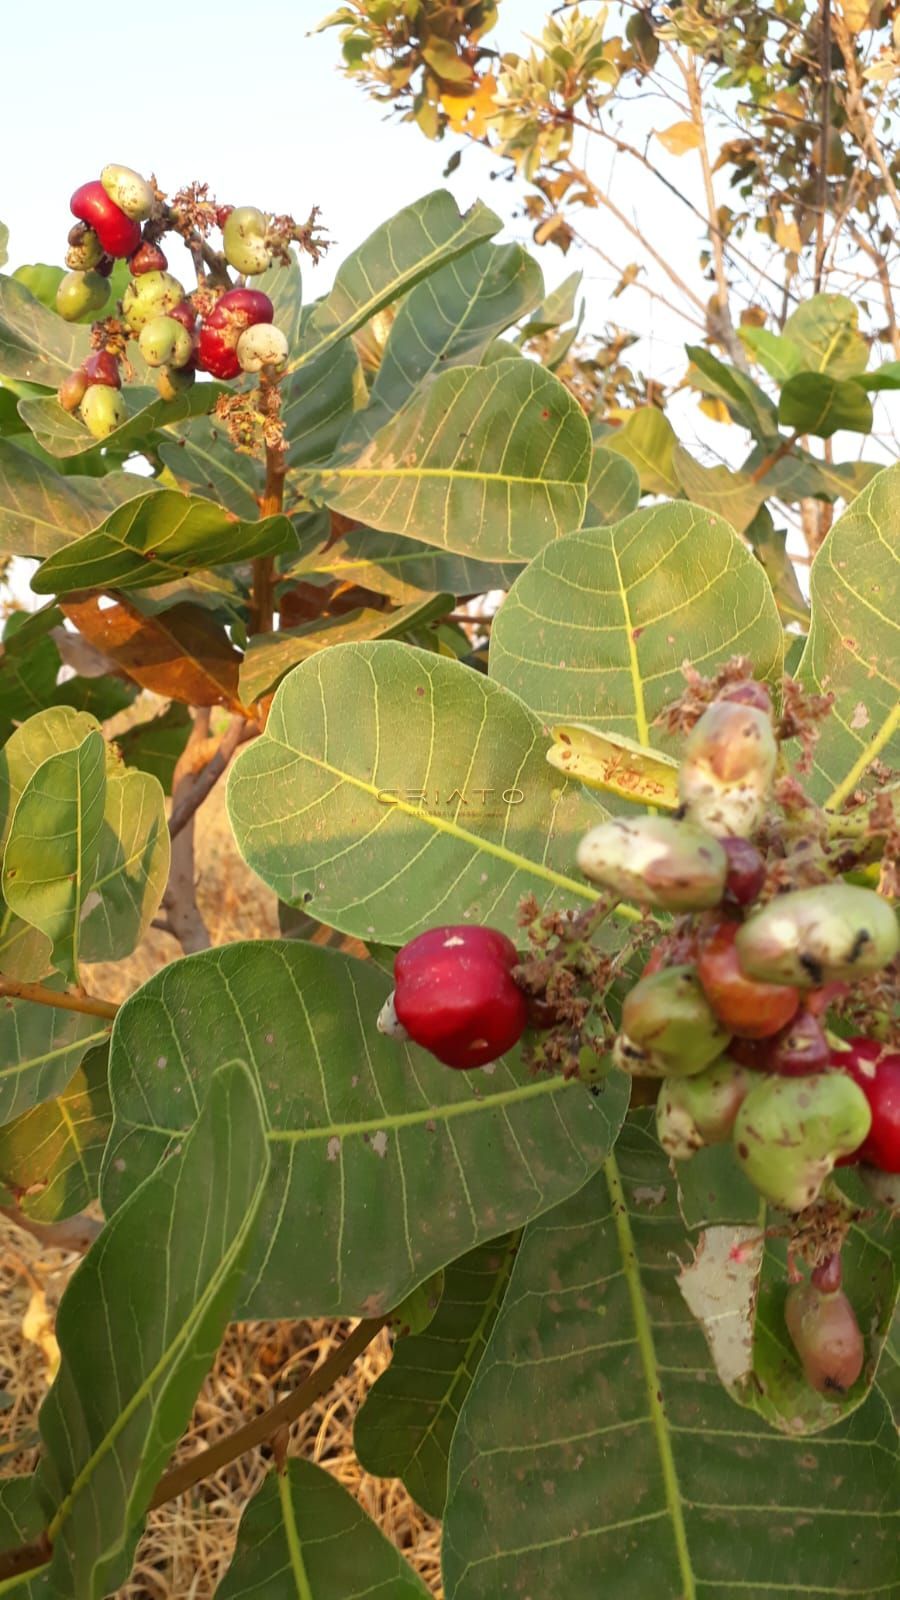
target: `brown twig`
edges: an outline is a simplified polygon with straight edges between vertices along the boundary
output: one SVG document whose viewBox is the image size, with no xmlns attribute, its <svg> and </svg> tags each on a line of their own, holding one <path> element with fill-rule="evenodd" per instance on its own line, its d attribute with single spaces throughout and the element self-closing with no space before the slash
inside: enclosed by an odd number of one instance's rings
<svg viewBox="0 0 900 1600">
<path fill-rule="evenodd" d="M 825 255 L 825 221 L 827 198 L 827 173 L 829 153 L 831 85 L 831 15 L 830 0 L 820 0 L 821 38 L 820 63 L 820 90 L 822 99 L 819 144 L 819 166 L 817 176 L 817 206 L 814 293 L 819 294 L 821 290 Z"/>
<path fill-rule="evenodd" d="M 697 139 L 697 150 L 700 157 L 707 211 L 706 221 L 713 254 L 713 262 L 717 291 L 717 331 L 731 359 L 740 370 L 749 371 L 749 361 L 733 325 L 730 308 L 730 289 L 726 270 L 722 233 L 717 222 L 717 206 L 703 114 L 700 84 L 694 54 L 690 51 L 686 63 L 677 58 L 686 86 L 691 117 Z"/>
<path fill-rule="evenodd" d="M 40 983 L 26 983 L 5 977 L 0 979 L 0 997 L 24 1000 L 59 1009 L 67 1010 L 108 1019 L 114 1018 L 119 1007 L 114 1003 L 84 994 L 52 989 Z"/>
<path fill-rule="evenodd" d="M 25 1232 L 29 1234 L 46 1247 L 83 1254 L 87 1252 L 105 1225 L 100 1220 L 83 1215 L 76 1215 L 58 1222 L 44 1224 L 33 1220 L 13 1206 L 0 1206 L 0 1213 Z"/>
<path fill-rule="evenodd" d="M 842 15 L 834 14 L 831 18 L 831 31 L 840 49 L 847 75 L 848 92 L 845 103 L 845 109 L 851 129 L 861 148 L 877 167 L 889 198 L 898 217 L 900 217 L 900 194 L 878 139 L 864 99 L 863 84 L 856 58 L 853 38 Z"/>
<path fill-rule="evenodd" d="M 775 464 L 789 454 L 798 441 L 799 434 L 795 432 L 787 438 L 783 438 L 778 447 L 767 456 L 763 460 L 750 475 L 751 482 L 759 482 L 764 478 Z"/>
<path fill-rule="evenodd" d="M 194 834 L 195 806 L 172 840 L 172 848 L 169 880 L 163 900 L 163 907 L 173 932 L 186 954 L 210 948 L 210 937 L 196 902 L 195 884 Z M 207 706 L 195 709 L 192 731 L 174 769 L 172 791 L 172 810 L 173 814 L 193 796 L 197 775 L 197 761 L 199 749 L 209 738 L 210 710 Z"/>
<path fill-rule="evenodd" d="M 257 724 L 248 722 L 241 715 L 234 715 L 217 746 L 213 755 L 199 771 L 190 773 L 191 784 L 184 783 L 177 804 L 173 802 L 168 824 L 170 837 L 174 839 L 186 826 L 224 772 L 239 745 L 259 732 Z M 163 925 L 165 931 L 174 931 L 167 920 Z"/>
</svg>

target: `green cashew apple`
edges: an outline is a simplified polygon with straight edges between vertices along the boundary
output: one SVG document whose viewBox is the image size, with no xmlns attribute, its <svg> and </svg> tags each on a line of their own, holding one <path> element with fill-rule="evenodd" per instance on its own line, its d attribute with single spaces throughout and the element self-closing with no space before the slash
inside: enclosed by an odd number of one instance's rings
<svg viewBox="0 0 900 1600">
<path fill-rule="evenodd" d="M 75 321 L 89 312 L 98 311 L 105 304 L 109 294 L 109 286 L 107 280 L 94 271 L 71 271 L 62 278 L 56 290 L 56 310 L 65 321 Z"/>
<path fill-rule="evenodd" d="M 838 882 L 779 895 L 747 920 L 736 936 L 735 944 L 743 971 L 753 979 L 816 988 L 831 980 L 845 980 L 863 977 L 886 966 L 900 950 L 900 935 L 896 914 L 889 904 L 873 890 Z"/>
<path fill-rule="evenodd" d="M 699 910 L 719 904 L 724 891 L 728 860 L 722 845 L 699 827 L 667 817 L 647 815 L 633 818 L 616 818 L 597 825 L 581 840 L 577 853 L 577 864 L 585 876 L 622 897 L 641 905 L 673 911 Z"/>
<path fill-rule="evenodd" d="M 139 173 L 125 166 L 110 163 L 101 171 L 100 182 L 109 197 L 126 216 L 136 221 L 142 221 L 151 215 L 155 199 L 153 188 Z"/>
<path fill-rule="evenodd" d="M 127 418 L 127 408 L 123 397 L 117 389 L 97 383 L 88 388 L 80 404 L 79 413 L 90 433 L 97 439 L 104 439 L 123 424 Z"/>
<path fill-rule="evenodd" d="M 656 1127 L 661 1146 L 674 1160 L 687 1160 L 703 1146 L 725 1142 L 730 1137 L 739 1109 L 756 1080 L 756 1075 L 725 1055 L 695 1076 L 666 1078 L 661 1085 L 656 1110 Z"/>
<path fill-rule="evenodd" d="M 841 1288 L 828 1292 L 809 1282 L 790 1286 L 785 1303 L 785 1324 L 801 1362 L 807 1382 L 818 1392 L 839 1400 L 858 1379 L 862 1371 L 865 1353 L 864 1342 L 852 1304 Z"/>
<path fill-rule="evenodd" d="M 51 309 L 55 306 L 57 289 L 65 275 L 62 268 L 42 263 L 20 265 L 12 274 L 14 280 L 23 284 L 40 303 Z"/>
<path fill-rule="evenodd" d="M 223 248 L 227 262 L 235 271 L 248 276 L 259 274 L 267 269 L 271 263 L 271 254 L 266 238 L 268 224 L 265 215 L 255 207 L 245 206 L 232 209 L 223 226 Z"/>
<path fill-rule="evenodd" d="M 130 281 L 124 293 L 122 303 L 123 316 L 131 332 L 137 336 L 146 324 L 154 318 L 168 315 L 185 300 L 183 287 L 173 275 L 163 271 L 148 271 Z"/>
<path fill-rule="evenodd" d="M 871 1126 L 871 1113 L 866 1095 L 852 1079 L 839 1071 L 801 1077 L 764 1076 L 751 1088 L 738 1112 L 732 1135 L 739 1164 L 759 1192 L 770 1202 L 784 1211 L 797 1212 L 816 1201 L 824 1182 L 841 1156 L 849 1155 L 861 1145 Z"/>
<path fill-rule="evenodd" d="M 753 705 L 721 699 L 709 706 L 688 736 L 678 774 L 679 795 L 689 820 L 716 834 L 747 838 L 758 828 L 767 808 L 779 753 L 770 714 Z"/>
<path fill-rule="evenodd" d="M 694 967 L 676 965 L 639 980 L 627 995 L 622 1008 L 622 1031 L 628 1041 L 643 1057 L 641 1075 L 684 1077 L 700 1072 L 725 1051 L 730 1036 L 717 1020 L 706 999 Z"/>
<path fill-rule="evenodd" d="M 104 253 L 97 234 L 80 223 L 73 229 L 65 259 L 67 267 L 73 270 L 85 271 L 96 267 L 103 257 Z"/>
<path fill-rule="evenodd" d="M 165 315 L 152 318 L 144 324 L 139 336 L 139 348 L 144 359 L 150 367 L 170 366 L 176 368 L 184 367 L 191 361 L 193 353 L 193 341 L 190 333 L 178 319 Z"/>
</svg>

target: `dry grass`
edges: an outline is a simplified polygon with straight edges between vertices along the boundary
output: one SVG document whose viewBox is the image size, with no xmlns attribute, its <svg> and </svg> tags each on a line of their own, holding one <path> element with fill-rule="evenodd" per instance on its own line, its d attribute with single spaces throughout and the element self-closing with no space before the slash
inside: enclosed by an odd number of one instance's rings
<svg viewBox="0 0 900 1600">
<path fill-rule="evenodd" d="M 117 1592 L 118 1600 L 209 1600 L 228 1566 L 240 1515 L 267 1472 L 268 1451 L 256 1450 L 149 1516 L 131 1580 Z M 194 1455 L 272 1404 L 323 1361 L 347 1331 L 345 1322 L 240 1323 L 230 1327 L 198 1400 L 189 1431 L 174 1459 Z M 424 1515 L 397 1481 L 374 1479 L 362 1471 L 353 1454 L 352 1431 L 356 1411 L 389 1358 L 387 1335 L 381 1334 L 341 1382 L 304 1415 L 292 1429 L 288 1452 L 322 1464 L 353 1492 L 388 1537 L 400 1548 L 436 1597 L 442 1596 L 439 1578 L 439 1525 Z M 45 1351 L 23 1335 L 22 1321 L 36 1291 L 42 1291 L 52 1312 L 77 1260 L 46 1248 L 0 1217 L 0 1368 L 9 1406 L 1 1415 L 0 1474 L 30 1471 L 36 1457 L 35 1418 L 50 1378 Z M 219 788 L 203 808 L 198 854 L 198 902 L 215 944 L 279 935 L 275 899 L 236 857 Z M 89 988 L 106 998 L 122 999 L 157 970 L 180 955 L 178 947 L 167 934 L 153 930 L 129 962 L 94 968 L 85 975 Z"/>
</svg>

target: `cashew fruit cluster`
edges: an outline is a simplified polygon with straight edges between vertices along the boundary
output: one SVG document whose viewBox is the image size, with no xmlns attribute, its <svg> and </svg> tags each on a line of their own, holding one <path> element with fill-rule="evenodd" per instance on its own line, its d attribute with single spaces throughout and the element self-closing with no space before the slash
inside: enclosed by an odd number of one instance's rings
<svg viewBox="0 0 900 1600">
<path fill-rule="evenodd" d="M 96 438 L 106 438 L 128 419 L 119 372 L 128 335 L 136 340 L 144 363 L 153 370 L 161 398 L 171 400 L 193 383 L 199 371 L 226 382 L 245 372 L 278 371 L 288 359 L 286 336 L 274 326 L 274 306 L 264 291 L 236 286 L 217 295 L 206 285 L 202 296 L 192 297 L 168 270 L 168 261 L 159 241 L 173 221 L 153 185 L 130 168 L 112 163 L 104 168 L 99 179 L 82 184 L 71 197 L 71 210 L 77 221 L 70 232 L 66 260 L 69 271 L 59 284 L 55 306 L 65 320 L 76 321 L 106 305 L 109 275 L 116 260 L 126 259 L 131 276 L 119 306 L 125 334 L 111 337 L 59 386 L 58 399 L 66 410 L 76 413 Z M 223 260 L 241 274 L 259 274 L 272 263 L 266 215 L 252 207 L 220 207 L 216 216 L 223 233 Z"/>
</svg>

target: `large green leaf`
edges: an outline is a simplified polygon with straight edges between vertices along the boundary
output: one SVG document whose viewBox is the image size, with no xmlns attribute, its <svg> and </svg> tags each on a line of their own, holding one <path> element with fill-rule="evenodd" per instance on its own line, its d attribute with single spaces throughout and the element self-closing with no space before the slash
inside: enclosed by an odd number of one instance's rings
<svg viewBox="0 0 900 1600">
<path fill-rule="evenodd" d="M 162 788 L 156 777 L 144 772 L 126 769 L 108 774 L 99 855 L 90 891 L 83 903 L 80 936 L 80 960 L 90 962 L 121 959 L 130 954 L 140 942 L 160 904 L 169 877 L 170 843 Z"/>
<path fill-rule="evenodd" d="M 436 922 L 487 921 L 521 937 L 516 908 L 526 892 L 559 906 L 585 906 L 598 895 L 577 877 L 574 860 L 578 839 L 603 813 L 574 786 L 560 781 L 545 762 L 546 739 L 541 724 L 520 700 L 470 668 L 395 642 L 335 646 L 295 668 L 278 689 L 263 735 L 239 754 L 228 776 L 228 807 L 238 847 L 254 871 L 282 898 L 344 932 L 397 945 Z"/>
<path fill-rule="evenodd" d="M 115 472 L 99 478 L 62 476 L 28 452 L 9 442 L 0 440 L 0 547 L 5 553 L 38 558 L 47 557 L 98 526 L 120 505 L 137 496 L 146 496 L 150 487 L 146 478 L 133 473 Z"/>
<path fill-rule="evenodd" d="M 160 456 L 181 487 L 213 499 L 239 518 L 250 521 L 258 515 L 258 499 L 263 492 L 264 474 L 262 463 L 249 454 L 234 450 L 223 426 L 215 418 L 203 416 L 189 421 L 170 425 L 157 447 Z"/>
<path fill-rule="evenodd" d="M 285 335 L 291 348 L 296 344 L 299 336 L 302 302 L 302 280 L 300 267 L 295 250 L 290 249 L 288 262 L 277 260 L 264 272 L 253 277 L 253 287 L 267 294 L 272 302 L 274 310 L 274 323 Z"/>
<path fill-rule="evenodd" d="M 767 495 L 767 487 L 764 481 L 756 482 L 749 473 L 735 471 L 724 465 L 705 467 L 695 460 L 685 448 L 678 443 L 674 452 L 674 467 L 686 499 L 721 516 L 739 533 L 745 532 Z"/>
<path fill-rule="evenodd" d="M 355 407 L 365 401 L 365 386 L 358 357 L 352 340 L 348 338 L 328 348 L 317 358 L 285 378 L 282 388 L 282 419 L 284 423 L 288 465 L 293 471 L 331 457 Z"/>
<path fill-rule="evenodd" d="M 62 1092 L 0 1127 L 0 1184 L 10 1190 L 23 1216 L 48 1223 L 82 1211 L 98 1194 L 101 1159 L 112 1121 L 107 1079 L 108 1050 L 105 1043 L 90 1047 Z"/>
<path fill-rule="evenodd" d="M 289 1459 L 283 1472 L 272 1471 L 248 1506 L 240 1522 L 234 1560 L 216 1596 L 220 1600 L 335 1600 L 428 1600 L 430 1592 L 349 1491 L 324 1469 L 304 1460 Z"/>
<path fill-rule="evenodd" d="M 798 370 L 829 375 L 837 379 L 849 378 L 864 371 L 868 363 L 868 345 L 858 330 L 858 308 L 851 299 L 837 294 L 817 294 L 800 304 L 788 318 L 784 326 L 783 334 L 799 352 L 800 362 Z"/>
<path fill-rule="evenodd" d="M 189 497 L 176 490 L 157 490 L 120 507 L 99 527 L 50 556 L 33 577 L 32 588 L 39 593 L 66 593 L 81 589 L 142 589 L 177 580 L 192 571 L 278 553 L 296 544 L 294 530 L 288 518 L 280 515 L 249 522 L 235 522 L 222 507 L 207 499 Z"/>
<path fill-rule="evenodd" d="M 246 1069 L 233 1061 L 211 1074 L 207 1094 L 196 1121 L 168 1162 L 137 1188 L 113 1218 L 68 1285 L 59 1308 L 57 1330 L 62 1359 L 58 1377 L 39 1415 L 43 1447 L 36 1485 L 48 1516 L 53 1549 L 50 1576 L 59 1593 L 99 1600 L 125 1580 L 135 1542 L 155 1484 L 188 1421 L 197 1392 L 229 1318 L 264 1191 L 269 1162 L 257 1092 Z"/>
<path fill-rule="evenodd" d="M 107 1216 L 163 1161 L 190 1124 L 207 1080 L 220 1061 L 242 1060 L 253 1070 L 264 1102 L 272 1166 L 258 1237 L 238 1304 L 241 1316 L 378 1315 L 398 1304 L 412 1288 L 464 1251 L 546 1209 L 581 1185 L 605 1157 L 623 1114 L 628 1086 L 615 1074 L 600 1098 L 564 1078 L 533 1077 L 517 1051 L 473 1082 L 467 1074 L 450 1072 L 419 1048 L 382 1037 L 374 1023 L 392 980 L 371 962 L 298 940 L 240 943 L 180 961 L 148 981 L 122 1008 L 116 1020 L 109 1066 L 115 1122 L 104 1162 L 101 1194 Z"/>
<path fill-rule="evenodd" d="M 534 363 L 518 360 L 485 367 L 458 367 L 440 375 L 377 433 L 357 460 L 320 471 L 312 490 L 332 508 L 382 529 L 483 559 L 527 560 L 550 540 L 580 524 L 584 511 L 591 452 L 590 429 L 581 407 L 559 380 Z"/>
<path fill-rule="evenodd" d="M 0 1009 L 0 1123 L 10 1122 L 41 1102 L 62 1094 L 86 1053 L 92 1046 L 104 1044 L 109 1038 L 110 1024 L 98 1018 L 29 1001 L 6 999 Z M 63 988 L 62 980 L 55 976 L 47 981 L 49 988 Z"/>
<path fill-rule="evenodd" d="M 641 491 L 656 494 L 678 495 L 680 489 L 674 469 L 673 454 L 677 440 L 674 430 L 662 411 L 653 406 L 641 407 L 631 414 L 620 429 L 603 437 L 603 448 L 622 456 L 633 465 L 638 474 Z"/>
<path fill-rule="evenodd" d="M 392 326 L 366 410 L 352 429 L 354 438 L 367 439 L 408 402 L 419 385 L 434 374 L 462 364 L 477 364 L 493 339 L 538 304 L 544 288 L 540 268 L 517 243 L 499 246 L 484 242 L 423 280 L 405 299 Z"/>
<path fill-rule="evenodd" d="M 304 330 L 299 349 L 289 370 L 305 365 L 446 262 L 455 259 L 498 231 L 501 220 L 478 200 L 466 213 L 461 213 L 449 191 L 439 189 L 406 207 L 372 233 L 341 265 L 329 294 L 319 303 Z"/>
<path fill-rule="evenodd" d="M 778 411 L 779 421 L 799 433 L 828 439 L 839 430 L 869 433 L 873 425 L 872 405 L 865 391 L 851 379 L 840 380 L 829 374 L 800 372 L 788 380 L 782 389 Z"/>
<path fill-rule="evenodd" d="M 463 1410 L 451 1451 L 449 1498 L 443 1527 L 447 1600 L 505 1600 L 514 1596 L 615 1593 L 619 1600 L 768 1600 L 791 1590 L 817 1600 L 834 1595 L 868 1597 L 895 1593 L 895 1443 L 884 1401 L 876 1393 L 852 1416 L 813 1440 L 773 1433 L 751 1412 L 739 1410 L 716 1379 L 701 1330 L 680 1298 L 675 1275 L 686 1244 L 668 1164 L 647 1122 L 628 1124 L 601 1178 L 526 1230 L 501 1313 Z"/>
<path fill-rule="evenodd" d="M 586 507 L 583 521 L 590 526 L 612 523 L 637 508 L 640 499 L 641 487 L 636 467 L 623 455 L 618 455 L 600 445 L 593 448 Z"/>
<path fill-rule="evenodd" d="M 0 276 L 0 375 L 55 389 L 90 352 L 90 329 L 84 326 L 74 326 L 43 306 L 23 285 L 11 278 Z"/>
<path fill-rule="evenodd" d="M 443 1293 L 436 1313 L 425 1331 L 401 1338 L 395 1343 L 390 1368 L 375 1382 L 355 1420 L 354 1439 L 355 1452 L 365 1470 L 378 1476 L 400 1478 L 413 1498 L 430 1514 L 440 1519 L 446 1499 L 448 1454 L 461 1407 L 469 1391 L 505 1295 L 519 1237 L 517 1233 L 481 1246 L 445 1268 Z"/>
<path fill-rule="evenodd" d="M 850 796 L 875 758 L 891 766 L 900 765 L 900 629 L 896 604 L 900 550 L 900 465 L 883 469 L 835 523 L 814 560 L 811 575 L 812 623 L 798 675 L 808 687 L 835 694 L 835 706 L 821 727 L 810 785 L 818 799 L 837 806 Z"/>
<path fill-rule="evenodd" d="M 155 430 L 188 418 L 204 415 L 212 411 L 219 396 L 230 392 L 224 384 L 206 382 L 195 384 L 170 401 L 160 399 L 154 389 L 129 385 L 123 392 L 128 408 L 127 420 L 102 440 L 95 438 L 78 417 L 63 410 L 55 396 L 20 400 L 19 413 L 39 443 L 50 455 L 64 460 L 104 448 L 117 451 L 128 451 L 139 446 Z"/>
<path fill-rule="evenodd" d="M 667 744 L 664 733 L 650 726 L 684 685 L 680 669 L 687 657 L 701 670 L 722 663 L 735 653 L 749 654 L 760 677 L 779 678 L 782 661 L 782 628 L 765 573 L 726 521 L 692 504 L 674 503 L 638 510 L 610 528 L 583 529 L 546 548 L 515 582 L 493 626 L 490 662 L 491 676 L 523 698 L 541 718 L 580 720 L 634 737 L 642 744 Z"/>
<path fill-rule="evenodd" d="M 352 641 L 396 638 L 438 617 L 444 616 L 453 609 L 454 597 L 449 593 L 419 595 L 408 604 L 390 612 L 364 608 L 331 618 L 316 620 L 296 627 L 250 638 L 241 668 L 238 690 L 242 701 L 247 706 L 277 686 L 289 670 L 321 649 Z"/>
<path fill-rule="evenodd" d="M 789 339 L 765 329 L 752 326 L 742 326 L 739 331 L 739 337 L 766 372 L 779 383 L 784 382 L 804 366 L 804 358 L 801 349 Z"/>
<path fill-rule="evenodd" d="M 303 578 L 318 575 L 360 585 L 391 596 L 398 604 L 412 601 L 418 593 L 446 591 L 458 596 L 482 594 L 491 590 L 508 588 L 521 570 L 521 564 L 486 563 L 370 528 L 359 528 L 324 548 L 320 542 L 288 570 L 286 577 Z"/>
<path fill-rule="evenodd" d="M 72 981 L 77 983 L 83 918 L 98 872 L 103 840 L 106 791 L 106 747 L 99 731 L 90 731 L 80 745 L 52 756 L 35 771 L 21 794 L 10 827 L 3 862 L 3 894 L 12 912 L 43 933 L 53 946 L 53 963 Z"/>
<path fill-rule="evenodd" d="M 778 431 L 775 405 L 768 395 L 747 375 L 737 368 L 722 362 L 702 346 L 686 346 L 691 363 L 687 379 L 703 393 L 721 399 L 725 404 L 734 420 L 745 427 L 761 440 L 777 438 Z"/>
</svg>

